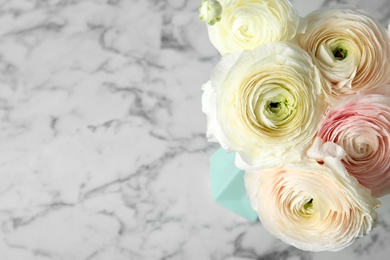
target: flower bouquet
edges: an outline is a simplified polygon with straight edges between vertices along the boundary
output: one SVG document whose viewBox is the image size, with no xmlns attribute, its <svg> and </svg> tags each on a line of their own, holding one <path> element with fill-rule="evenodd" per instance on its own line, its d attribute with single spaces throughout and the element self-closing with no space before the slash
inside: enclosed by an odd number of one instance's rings
<svg viewBox="0 0 390 260">
<path fill-rule="evenodd" d="M 367 13 L 352 6 L 340 5 L 315 11 L 301 18 L 288 0 L 203 0 L 200 10 L 200 19 L 206 22 L 210 40 L 223 58 L 212 70 L 210 80 L 202 86 L 202 110 L 207 116 L 207 139 L 212 142 L 217 142 L 231 155 L 214 160 L 211 171 L 218 170 L 219 175 L 215 182 L 225 177 L 245 184 L 244 193 L 256 215 L 267 230 L 279 239 L 300 249 L 312 251 L 337 251 L 353 243 L 357 238 L 368 234 L 377 224 L 377 208 L 381 205 L 377 198 L 390 193 L 390 41 L 389 32 Z M 239 175 L 239 171 L 224 174 L 225 159 L 246 175 Z"/>
</svg>

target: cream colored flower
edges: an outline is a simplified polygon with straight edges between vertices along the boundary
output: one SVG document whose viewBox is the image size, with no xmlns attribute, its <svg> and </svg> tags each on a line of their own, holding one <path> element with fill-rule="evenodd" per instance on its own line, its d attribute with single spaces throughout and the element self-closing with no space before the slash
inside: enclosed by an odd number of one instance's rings
<svg viewBox="0 0 390 260">
<path fill-rule="evenodd" d="M 325 110 L 325 104 L 320 95 L 321 88 L 319 74 L 308 55 L 296 45 L 285 43 L 272 43 L 250 51 L 245 51 L 224 56 L 221 61 L 213 70 L 210 82 L 203 86 L 204 91 L 202 100 L 203 110 L 208 115 L 208 126 L 207 135 L 210 141 L 218 141 L 223 148 L 238 152 L 244 162 L 253 167 L 266 167 L 281 163 L 285 160 L 299 160 L 301 155 L 314 137 Z"/>
<path fill-rule="evenodd" d="M 209 25 L 208 29 L 210 40 L 222 55 L 240 50 L 251 50 L 262 44 L 279 41 L 284 41 L 292 39 L 295 35 L 299 24 L 299 16 L 296 10 L 292 6 L 288 0 L 270 0 L 266 1 L 260 0 L 219 0 L 222 6 L 221 20 L 217 23 L 213 25 Z"/>
<path fill-rule="evenodd" d="M 291 164 L 281 167 L 270 169 L 254 171 L 248 171 L 245 176 L 245 184 L 253 209 L 258 212 L 259 219 L 268 231 L 283 241 L 303 250 L 314 251 L 337 251 L 353 243 L 356 238 L 367 234 L 377 225 L 377 214 L 375 210 L 381 203 L 370 195 L 370 191 L 359 184 L 354 178 L 349 175 L 338 158 L 326 157 L 323 165 L 319 164 L 314 160 L 307 159 L 298 164 Z"/>
<path fill-rule="evenodd" d="M 307 51 L 319 69 L 326 83 L 326 90 L 329 95 L 329 101 L 334 104 L 341 97 L 376 88 L 386 83 L 390 82 L 390 42 L 386 29 L 375 20 L 363 11 L 354 9 L 350 7 L 339 6 L 338 9 L 321 9 L 313 12 L 306 17 L 308 23 L 305 33 L 297 35 L 297 39 L 301 47 Z"/>
</svg>

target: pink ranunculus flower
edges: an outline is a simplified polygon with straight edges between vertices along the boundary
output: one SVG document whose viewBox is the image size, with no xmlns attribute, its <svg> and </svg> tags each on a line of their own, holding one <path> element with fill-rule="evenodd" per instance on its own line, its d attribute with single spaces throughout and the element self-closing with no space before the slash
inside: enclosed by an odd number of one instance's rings
<svg viewBox="0 0 390 260">
<path fill-rule="evenodd" d="M 359 95 L 346 103 L 335 107 L 329 110 L 319 130 L 318 135 L 325 142 L 333 142 L 345 149 L 346 155 L 343 162 L 348 172 L 352 175 L 364 186 L 371 189 L 373 195 L 379 197 L 390 193 L 390 98 L 382 95 L 375 94 L 365 95 L 366 96 Z"/>
<path fill-rule="evenodd" d="M 367 13 L 350 6 L 341 5 L 337 7 L 320 9 L 311 13 L 306 17 L 307 21 L 307 27 L 304 33 L 298 35 L 297 40 L 300 46 L 307 51 L 312 58 L 314 63 L 319 69 L 324 80 L 324 89 L 327 93 L 328 100 L 331 104 L 335 104 L 344 97 L 354 95 L 355 93 L 374 89 L 390 82 L 390 44 L 388 32 L 378 21 Z"/>
<path fill-rule="evenodd" d="M 267 230 L 278 238 L 287 243 L 301 249 L 315 252 L 328 250 L 333 251 L 338 251 L 352 244 L 358 238 L 368 234 L 377 225 L 377 214 L 375 209 L 380 206 L 380 202 L 372 196 L 369 190 L 358 183 L 356 179 L 349 175 L 339 158 L 323 156 L 323 164 L 319 164 L 315 160 L 307 158 L 299 163 L 288 164 L 275 168 L 247 171 L 245 175 L 245 184 L 252 208 L 256 211 L 263 225 Z"/>
</svg>

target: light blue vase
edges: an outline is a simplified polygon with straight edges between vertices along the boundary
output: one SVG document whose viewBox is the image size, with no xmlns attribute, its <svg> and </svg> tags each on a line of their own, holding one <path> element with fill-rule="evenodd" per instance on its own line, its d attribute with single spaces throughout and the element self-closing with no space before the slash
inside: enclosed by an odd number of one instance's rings
<svg viewBox="0 0 390 260">
<path fill-rule="evenodd" d="M 235 153 L 229 153 L 221 148 L 212 155 L 210 162 L 211 184 L 213 198 L 217 203 L 231 211 L 251 221 L 257 221 L 258 219 L 257 213 L 252 209 L 245 189 L 244 178 L 244 172 L 236 167 L 234 162 L 235 160 Z"/>
</svg>

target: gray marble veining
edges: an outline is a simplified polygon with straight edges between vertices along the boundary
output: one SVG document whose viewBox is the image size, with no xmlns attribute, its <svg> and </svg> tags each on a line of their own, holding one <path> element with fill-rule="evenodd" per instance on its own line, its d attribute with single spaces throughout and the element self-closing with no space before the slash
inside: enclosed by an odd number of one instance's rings
<svg viewBox="0 0 390 260">
<path fill-rule="evenodd" d="M 209 178 L 209 157 L 219 147 L 205 140 L 206 118 L 201 109 L 201 84 L 208 80 L 210 72 L 220 57 L 209 41 L 205 25 L 198 20 L 199 0 L 82 0 L 0 1 L 0 224 L 0 260 L 51 260 L 208 259 L 242 260 L 247 259 L 285 259 L 318 260 L 334 258 L 341 259 L 387 259 L 390 252 L 390 197 L 384 197 L 379 212 L 381 220 L 378 227 L 369 235 L 342 251 L 334 253 L 309 253 L 293 248 L 274 238 L 258 223 L 251 223 L 215 204 L 211 198 Z M 316 1 L 297 0 L 292 1 L 302 16 L 321 6 L 337 3 L 352 3 L 371 13 L 387 26 L 390 16 L 390 4 L 389 0 L 363 1 Z"/>
</svg>

